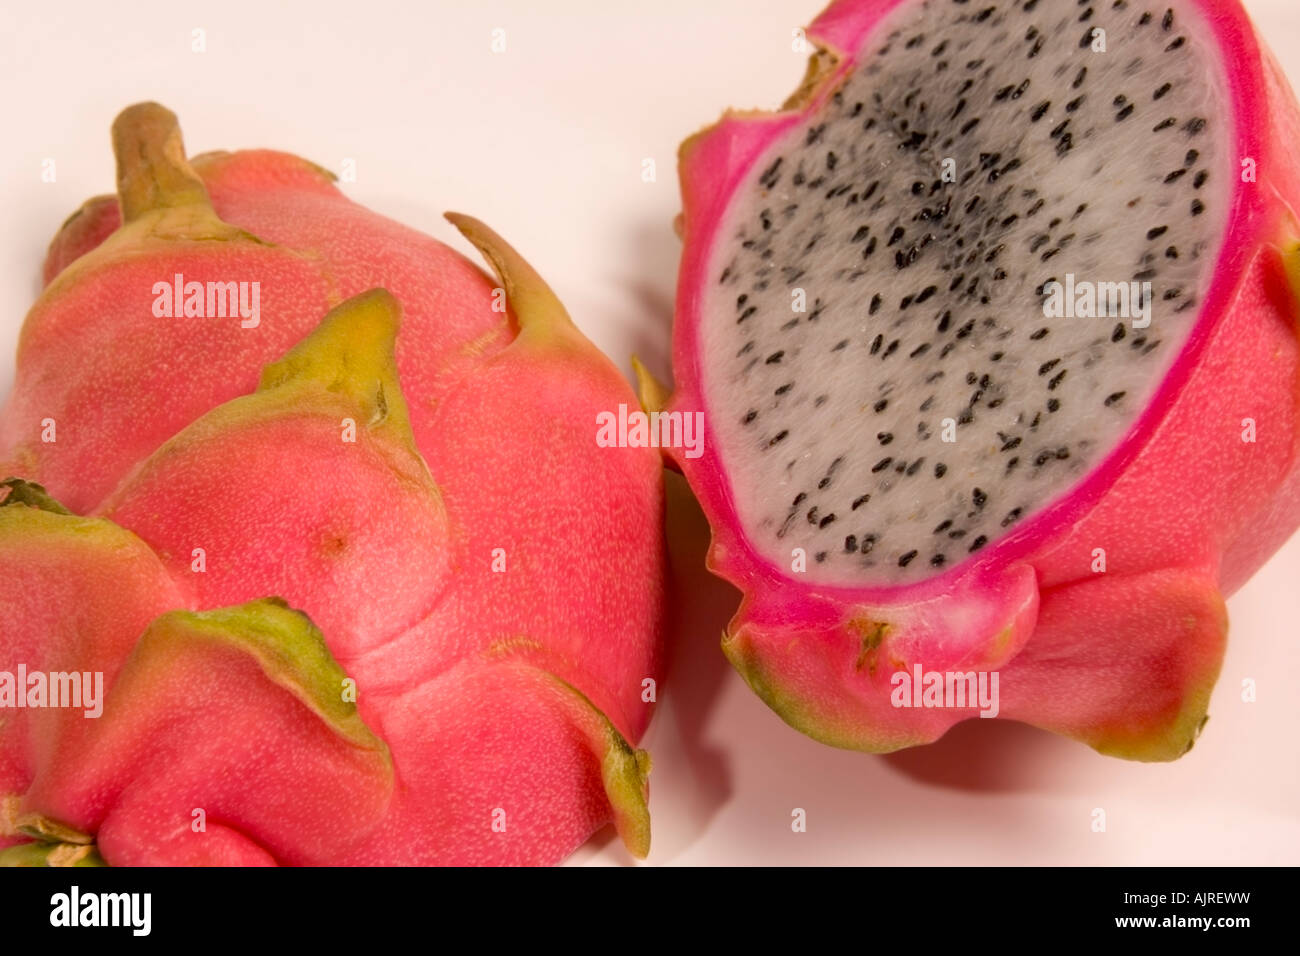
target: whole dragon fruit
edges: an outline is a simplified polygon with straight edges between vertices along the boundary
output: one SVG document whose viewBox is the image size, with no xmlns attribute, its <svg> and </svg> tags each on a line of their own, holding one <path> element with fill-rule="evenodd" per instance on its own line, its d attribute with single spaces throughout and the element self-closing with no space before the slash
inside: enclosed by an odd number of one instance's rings
<svg viewBox="0 0 1300 956">
<path fill-rule="evenodd" d="M 448 247 L 349 203 L 321 170 L 291 155 L 262 151 L 185 158 L 174 115 L 153 103 L 128 108 L 114 124 L 119 197 L 93 200 L 66 224 L 50 248 L 45 289 L 22 330 L 15 389 L 3 413 L 0 457 L 13 477 L 0 490 L 0 836 L 11 862 L 142 864 L 428 864 L 557 862 L 611 819 L 634 855 L 648 852 L 647 755 L 632 748 L 645 729 L 660 672 L 663 574 L 661 466 L 650 450 L 598 447 L 594 416 L 633 399 L 618 371 L 578 332 L 548 287 L 502 239 L 470 217 L 448 216 L 493 265 L 503 289 Z"/>
<path fill-rule="evenodd" d="M 880 752 L 928 742 L 975 713 L 1018 719 L 1083 741 L 1105 753 L 1143 760 L 1170 760 L 1188 751 L 1203 724 L 1225 647 L 1225 600 L 1300 526 L 1300 353 L 1297 348 L 1300 123 L 1292 93 L 1235 0 L 836 0 L 806 34 L 818 46 L 802 89 L 776 114 L 734 112 L 681 147 L 684 212 L 671 411 L 704 416 L 707 454 L 679 459 L 715 530 L 710 565 L 746 595 L 722 646 L 751 687 L 792 726 L 834 745 Z"/>
</svg>

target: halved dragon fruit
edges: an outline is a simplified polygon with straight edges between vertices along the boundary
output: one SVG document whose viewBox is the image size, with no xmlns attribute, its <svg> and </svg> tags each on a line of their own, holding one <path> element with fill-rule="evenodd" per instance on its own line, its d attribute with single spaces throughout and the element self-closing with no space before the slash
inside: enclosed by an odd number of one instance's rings
<svg viewBox="0 0 1300 956">
<path fill-rule="evenodd" d="M 15 389 L 0 420 L 0 459 L 16 477 L 0 485 L 0 845 L 8 862 L 61 864 L 439 864 L 556 862 L 610 821 L 635 855 L 648 852 L 647 755 L 633 748 L 648 723 L 660 668 L 664 575 L 661 462 L 649 449 L 597 447 L 595 415 L 635 400 L 619 372 L 582 336 L 538 274 L 492 230 L 467 216 L 448 217 L 494 266 L 496 283 L 451 249 L 348 202 L 318 168 L 285 153 L 251 152 L 186 160 L 174 115 L 153 103 L 128 108 L 114 125 L 120 196 L 92 201 L 67 223 L 49 251 L 46 288 L 22 331 Z"/>
<path fill-rule="evenodd" d="M 1016 719 L 1080 739 L 1105 753 L 1145 760 L 1174 759 L 1189 749 L 1202 726 L 1225 649 L 1224 601 L 1300 524 L 1300 369 L 1297 346 L 1299 125 L 1294 97 L 1235 0 L 837 0 L 807 31 L 817 47 L 804 85 L 779 113 L 731 113 L 681 147 L 684 252 L 677 305 L 672 410 L 706 416 L 706 455 L 679 461 L 715 529 L 710 565 L 746 595 L 723 640 L 726 654 L 756 692 L 792 726 L 834 745 L 881 752 L 931 741 L 976 712 Z M 975 703 L 976 680 L 998 700 Z"/>
</svg>

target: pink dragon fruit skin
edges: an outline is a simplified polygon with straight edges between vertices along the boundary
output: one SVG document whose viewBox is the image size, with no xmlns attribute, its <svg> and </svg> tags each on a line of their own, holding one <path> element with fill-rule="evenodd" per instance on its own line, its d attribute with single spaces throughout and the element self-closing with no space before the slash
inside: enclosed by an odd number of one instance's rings
<svg viewBox="0 0 1300 956">
<path fill-rule="evenodd" d="M 611 820 L 633 854 L 648 852 L 647 755 L 633 749 L 651 715 L 644 687 L 660 678 L 663 572 L 661 463 L 649 449 L 602 449 L 594 441 L 596 413 L 634 399 L 618 371 L 583 338 L 542 280 L 499 236 L 469 216 L 448 216 L 496 269 L 509 311 L 493 310 L 494 284 L 455 252 L 348 203 L 310 163 L 275 152 L 217 155 L 188 165 L 171 114 L 150 104 L 126 110 L 114 128 L 126 225 L 110 233 L 115 204 L 92 200 L 56 237 L 47 265 L 51 281 L 24 329 L 16 387 L 2 418 L 12 469 L 49 487 L 13 479 L 0 492 L 0 601 L 20 625 L 0 637 L 0 669 L 103 671 L 107 693 L 98 720 L 62 709 L 29 709 L 0 726 L 0 842 L 15 861 L 85 862 L 92 851 L 112 865 L 554 863 Z M 157 319 L 140 291 L 178 271 L 196 278 L 259 278 L 264 292 L 260 325 L 241 329 L 237 319 Z M 42 417 L 58 421 L 57 443 L 39 442 Z"/>
<path fill-rule="evenodd" d="M 1226 644 L 1224 602 L 1300 525 L 1300 352 L 1297 348 L 1300 168 L 1293 148 L 1300 126 L 1294 97 L 1236 0 L 1194 0 L 1212 30 L 1229 81 L 1236 156 L 1256 159 L 1259 180 L 1233 186 L 1229 226 L 1210 293 L 1193 333 L 1153 401 L 1115 451 L 1063 497 L 969 560 L 920 582 L 887 587 L 810 585 L 758 553 L 738 515 L 731 480 L 717 453 L 676 458 L 714 529 L 709 567 L 744 591 L 744 600 L 722 640 L 728 658 L 760 697 L 794 728 L 832 745 L 879 753 L 933 741 L 977 708 L 908 709 L 890 705 L 890 676 L 900 670 L 998 670 L 1001 715 L 1084 741 L 1103 753 L 1141 760 L 1170 760 L 1188 751 L 1203 724 Z M 818 111 L 855 66 L 854 50 L 871 49 L 872 30 L 904 0 L 837 0 L 808 28 L 808 38 L 819 47 L 803 89 L 778 113 L 733 112 L 683 144 L 680 155 L 684 247 L 676 308 L 673 411 L 705 414 L 705 449 L 718 449 L 702 382 L 704 296 L 727 202 L 753 176 L 771 143 Z M 1106 549 L 1106 573 L 1091 573 L 1094 548 Z M 1243 419 L 1254 419 L 1257 442 L 1242 443 Z"/>
</svg>

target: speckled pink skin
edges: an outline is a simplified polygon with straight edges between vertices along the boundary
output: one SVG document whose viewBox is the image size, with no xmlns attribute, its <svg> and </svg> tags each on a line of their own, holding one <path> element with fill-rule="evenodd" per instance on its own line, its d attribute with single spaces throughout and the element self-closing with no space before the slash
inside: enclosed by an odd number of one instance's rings
<svg viewBox="0 0 1300 956">
<path fill-rule="evenodd" d="M 505 348 L 514 337 L 507 314 L 491 309 L 493 283 L 469 260 L 442 243 L 354 204 L 337 189 L 330 174 L 293 155 L 266 150 L 199 155 L 193 161 L 220 219 L 257 237 L 254 242 L 190 243 L 146 257 L 129 248 L 64 287 L 63 268 L 98 247 L 122 222 L 115 197 L 97 197 L 66 223 L 51 245 L 44 270 L 48 288 L 28 315 L 20 338 L 15 386 L 0 417 L 0 462 L 42 484 L 72 510 L 84 513 L 100 502 L 133 465 L 186 425 L 220 403 L 251 391 L 264 364 L 277 358 L 308 333 L 331 307 L 370 288 L 387 288 L 405 307 L 405 324 L 398 350 L 399 371 L 409 396 L 417 442 L 430 432 L 434 405 L 459 376 Z M 198 281 L 259 279 L 262 315 L 272 318 L 256 329 L 242 329 L 239 322 L 213 320 L 196 336 L 192 324 L 152 316 L 153 284 L 178 272 Z M 48 417 L 57 421 L 61 439 L 53 444 L 41 442 L 41 420 Z M 93 428 L 95 441 L 67 441 L 71 429 Z"/>
<path fill-rule="evenodd" d="M 933 741 L 975 709 L 896 709 L 889 703 L 891 673 L 920 663 L 926 670 L 999 670 L 1002 715 L 1083 740 L 1103 752 L 1145 760 L 1175 759 L 1192 746 L 1221 664 L 1226 631 L 1223 597 L 1235 591 L 1300 525 L 1300 356 L 1297 345 L 1295 212 L 1300 172 L 1294 148 L 1300 129 L 1295 99 L 1236 0 L 1194 0 L 1218 39 L 1231 89 L 1237 155 L 1258 160 L 1258 183 L 1237 183 L 1223 252 L 1197 327 L 1155 399 L 1116 451 L 1071 493 L 968 562 L 918 584 L 888 589 L 809 586 L 755 554 L 736 515 L 726 472 L 706 431 L 704 457 L 678 460 L 714 528 L 710 567 L 745 592 L 723 648 L 750 684 L 789 724 L 829 743 L 873 752 Z M 674 343 L 675 410 L 709 412 L 701 385 L 699 326 L 710 258 L 727 201 L 772 141 L 829 97 L 880 20 L 902 0 L 837 0 L 808 30 L 809 39 L 834 55 L 833 66 L 781 113 L 732 113 L 682 145 L 683 242 Z M 1106 549 L 1106 573 L 1091 572 L 1094 548 Z M 1256 443 L 1240 440 L 1247 417 L 1255 422 Z"/>
<path fill-rule="evenodd" d="M 93 201 L 55 238 L 47 265 L 48 287 L 24 326 L 15 390 L 0 420 L 11 468 L 87 518 L 0 501 L 0 602 L 13 625 L 0 632 L 0 669 L 105 669 L 109 697 L 97 722 L 22 710 L 22 720 L 0 724 L 0 847 L 16 841 L 15 820 L 42 819 L 90 836 L 109 864 L 532 864 L 557 862 L 611 821 L 636 855 L 648 850 L 644 755 L 632 750 L 651 717 L 643 682 L 661 678 L 664 570 L 661 461 L 651 449 L 602 449 L 595 443 L 596 413 L 636 400 L 618 370 L 581 335 L 534 271 L 482 223 L 452 217 L 501 275 L 499 284 L 445 246 L 347 201 L 320 171 L 294 156 L 262 151 L 203 157 L 195 163 L 219 216 L 258 238 L 200 241 L 175 235 L 172 219 L 135 245 L 109 248 L 123 234 L 116 202 Z M 295 679 L 277 677 L 240 649 L 195 638 L 197 624 L 163 611 L 221 609 L 273 595 L 310 616 L 331 663 L 356 684 L 356 717 L 368 730 L 349 736 L 314 712 Z M 191 277 L 261 280 L 262 325 L 242 330 L 237 319 L 157 319 L 150 312 L 150 288 L 176 271 Z M 326 309 L 346 298 L 359 323 L 330 346 L 353 351 L 316 385 L 257 388 L 263 367 L 321 328 Z M 295 612 L 238 610 L 295 635 L 309 626 Z M 361 406 L 348 383 L 379 368 Z M 39 419 L 57 419 L 58 442 L 41 444 Z M 335 671 L 306 670 L 336 696 Z M 495 285 L 504 285 L 509 311 L 492 310 Z M 347 418 L 356 420 L 356 443 L 339 441 Z M 192 809 L 207 813 L 207 831 L 191 830 Z M 204 548 L 206 569 L 195 572 L 193 548 Z"/>
</svg>

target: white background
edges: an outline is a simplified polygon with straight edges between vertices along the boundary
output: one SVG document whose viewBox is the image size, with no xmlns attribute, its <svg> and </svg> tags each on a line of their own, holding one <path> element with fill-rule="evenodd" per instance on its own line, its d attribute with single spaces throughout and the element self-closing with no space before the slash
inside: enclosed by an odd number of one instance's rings
<svg viewBox="0 0 1300 956">
<path fill-rule="evenodd" d="M 585 331 L 625 368 L 634 351 L 665 379 L 678 245 L 670 224 L 678 209 L 675 145 L 727 105 L 775 107 L 802 78 L 805 58 L 791 50 L 792 31 L 815 16 L 820 0 L 584 0 L 289 4 L 227 1 L 207 4 L 89 2 L 9 5 L 0 24 L 0 90 L 4 91 L 0 161 L 0 391 L 8 391 L 17 328 L 35 296 L 44 247 L 59 225 L 86 197 L 113 189 L 108 125 L 122 106 L 155 98 L 179 113 L 190 152 L 264 146 L 294 152 L 336 170 L 355 159 L 358 181 L 342 187 L 359 202 L 469 251 L 440 216 L 445 208 L 474 213 L 504 233 L 546 276 Z M 1173 765 L 1141 765 L 1100 757 L 1081 745 L 1003 721 L 970 721 L 933 746 L 883 758 L 832 750 L 788 729 L 749 692 L 718 651 L 719 636 L 736 603 L 735 592 L 701 572 L 705 530 L 688 504 L 673 518 L 672 539 L 680 583 L 662 703 L 645 744 L 652 752 L 653 863 L 955 863 L 1300 863 L 1300 537 L 1230 601 L 1233 632 L 1207 729 L 1193 752 Z M 1247 0 L 1246 5 L 1291 77 L 1300 83 L 1300 5 L 1294 0 Z M 574 862 L 627 862 L 606 832 L 578 852 Z M 1239 685 L 1248 676 L 1258 682 L 1258 702 L 1241 703 Z M 791 833 L 791 810 L 807 810 L 808 831 Z M 1090 832 L 1092 809 L 1106 810 L 1108 832 Z M 190 52 L 193 29 L 206 30 L 207 52 Z M 42 161 L 57 162 L 57 183 L 41 183 Z M 493 29 L 505 29 L 506 52 L 490 51 Z M 657 182 L 642 182 L 643 160 L 656 161 Z"/>
</svg>

